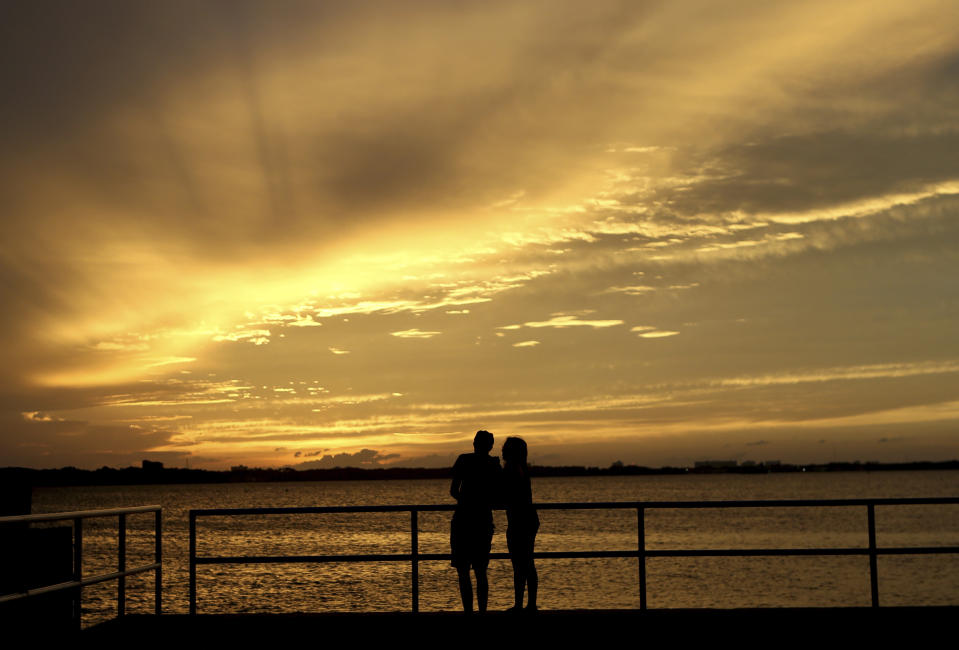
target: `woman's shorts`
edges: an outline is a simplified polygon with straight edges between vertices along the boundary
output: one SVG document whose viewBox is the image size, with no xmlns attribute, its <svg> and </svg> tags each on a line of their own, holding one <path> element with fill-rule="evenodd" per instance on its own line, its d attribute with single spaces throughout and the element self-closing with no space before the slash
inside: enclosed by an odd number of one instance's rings
<svg viewBox="0 0 959 650">
<path fill-rule="evenodd" d="M 519 526 L 511 525 L 507 530 L 507 544 L 511 560 L 514 564 L 519 563 L 525 564 L 532 561 L 533 557 L 535 539 L 539 526 L 537 521 L 531 526 Z"/>
</svg>

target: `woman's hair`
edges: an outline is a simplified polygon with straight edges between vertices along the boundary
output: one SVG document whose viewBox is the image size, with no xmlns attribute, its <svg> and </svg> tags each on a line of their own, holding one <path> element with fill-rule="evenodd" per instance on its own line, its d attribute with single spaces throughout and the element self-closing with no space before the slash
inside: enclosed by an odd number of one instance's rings
<svg viewBox="0 0 959 650">
<path fill-rule="evenodd" d="M 502 455 L 506 465 L 516 465 L 525 470 L 527 469 L 527 461 L 528 451 L 526 442 L 522 438 L 516 437 L 508 437 L 505 441 L 502 448 Z"/>
</svg>

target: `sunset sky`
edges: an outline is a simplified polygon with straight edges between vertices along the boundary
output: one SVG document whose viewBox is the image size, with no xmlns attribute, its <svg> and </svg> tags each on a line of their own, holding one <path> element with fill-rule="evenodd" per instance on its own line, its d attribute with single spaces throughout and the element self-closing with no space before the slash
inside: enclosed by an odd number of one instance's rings
<svg viewBox="0 0 959 650">
<path fill-rule="evenodd" d="M 24 2 L 0 5 L 0 305 L 0 466 L 124 466 L 148 459 L 189 467 L 441 466 L 468 449 L 476 431 L 525 438 L 535 464 L 685 465 L 704 458 L 789 462 L 946 460 L 959 457 L 959 6 L 955 1 L 665 2 Z"/>
</svg>

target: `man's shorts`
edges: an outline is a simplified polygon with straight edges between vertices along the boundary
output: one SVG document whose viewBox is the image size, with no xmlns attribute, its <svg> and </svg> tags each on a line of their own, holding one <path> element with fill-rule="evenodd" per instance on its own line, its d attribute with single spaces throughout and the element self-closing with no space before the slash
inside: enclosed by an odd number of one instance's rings
<svg viewBox="0 0 959 650">
<path fill-rule="evenodd" d="M 465 568 L 484 569 L 488 566 L 493 532 L 492 514 L 483 512 L 471 513 L 456 511 L 452 517 L 450 539 L 452 560 L 451 565 L 458 568 Z"/>
</svg>

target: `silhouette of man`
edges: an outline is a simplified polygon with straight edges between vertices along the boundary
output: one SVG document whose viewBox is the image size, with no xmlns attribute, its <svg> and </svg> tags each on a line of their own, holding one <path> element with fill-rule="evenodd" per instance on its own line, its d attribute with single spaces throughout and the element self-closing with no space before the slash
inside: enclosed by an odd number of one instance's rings
<svg viewBox="0 0 959 650">
<path fill-rule="evenodd" d="M 487 570 L 493 532 L 492 506 L 498 491 L 501 471 L 499 459 L 488 455 L 493 446 L 493 436 L 489 431 L 479 430 L 473 440 L 474 452 L 460 455 L 453 466 L 450 494 L 458 502 L 451 523 L 451 544 L 452 564 L 457 570 L 461 597 L 464 611 L 468 613 L 473 610 L 473 592 L 470 574 L 471 567 L 476 577 L 476 598 L 479 611 L 484 613 L 487 609 L 488 593 Z"/>
</svg>

